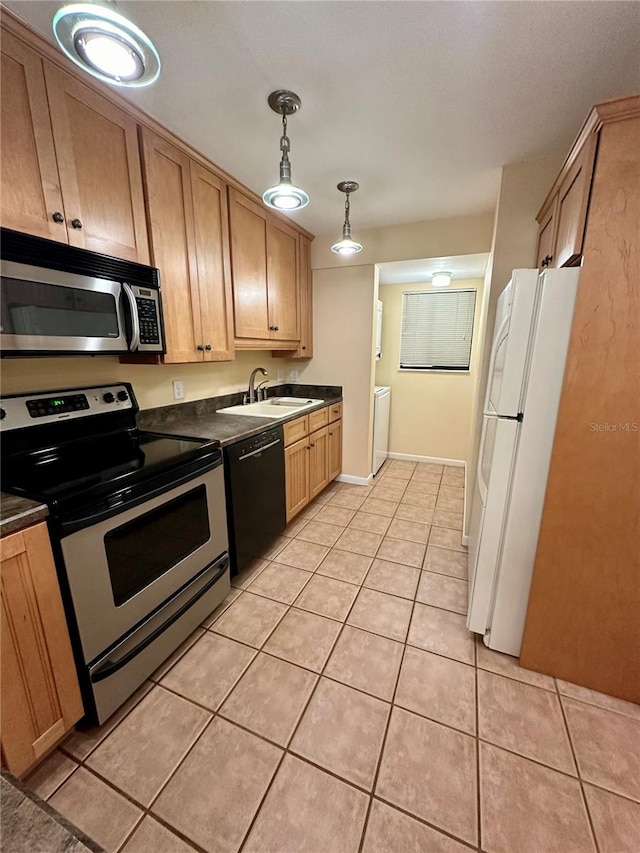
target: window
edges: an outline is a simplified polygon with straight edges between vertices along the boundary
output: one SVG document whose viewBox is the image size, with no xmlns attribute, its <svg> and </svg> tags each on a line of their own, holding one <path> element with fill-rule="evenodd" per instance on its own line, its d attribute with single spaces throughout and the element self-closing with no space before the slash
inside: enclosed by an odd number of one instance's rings
<svg viewBox="0 0 640 853">
<path fill-rule="evenodd" d="M 476 293 L 475 289 L 451 291 L 405 292 L 403 296 L 403 304 L 400 355 L 400 369 L 411 370 L 436 370 L 469 371 Z"/>
</svg>

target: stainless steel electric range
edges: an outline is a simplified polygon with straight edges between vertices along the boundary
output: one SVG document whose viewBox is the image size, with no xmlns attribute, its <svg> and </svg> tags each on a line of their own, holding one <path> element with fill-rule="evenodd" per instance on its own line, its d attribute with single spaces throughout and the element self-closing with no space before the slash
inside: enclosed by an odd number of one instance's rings
<svg viewBox="0 0 640 853">
<path fill-rule="evenodd" d="M 7 396 L 0 399 L 0 429 L 2 433 L 2 489 L 46 503 L 50 512 L 48 524 L 65 603 L 88 721 L 103 723 L 226 596 L 230 587 L 227 531 L 222 456 L 219 443 L 140 432 L 136 426 L 137 405 L 131 385 L 125 384 Z"/>
</svg>

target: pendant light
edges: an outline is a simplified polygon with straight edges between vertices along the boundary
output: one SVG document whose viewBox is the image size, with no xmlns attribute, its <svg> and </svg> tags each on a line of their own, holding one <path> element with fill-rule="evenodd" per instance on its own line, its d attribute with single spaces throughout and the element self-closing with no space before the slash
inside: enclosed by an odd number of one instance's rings
<svg viewBox="0 0 640 853">
<path fill-rule="evenodd" d="M 450 272 L 440 271 L 432 275 L 431 283 L 433 287 L 446 287 L 450 285 L 452 277 L 452 275 Z"/>
<path fill-rule="evenodd" d="M 149 85 L 158 78 L 161 65 L 158 53 L 150 39 L 136 26 L 125 17 L 115 10 L 113 3 L 76 3 L 59 8 L 53 19 L 53 32 L 60 47 L 71 60 L 92 76 L 104 82 L 123 87 L 141 87 Z"/>
<path fill-rule="evenodd" d="M 266 190 L 262 197 L 267 206 L 280 210 L 294 210 L 304 208 L 309 202 L 309 196 L 305 191 L 295 186 L 291 180 L 291 166 L 289 158 L 290 144 L 287 134 L 287 116 L 296 112 L 301 106 L 301 101 L 298 95 L 288 90 L 276 90 L 269 95 L 268 102 L 272 110 L 282 115 L 283 132 L 280 141 L 280 149 L 282 153 L 280 164 L 280 179 L 278 184 Z"/>
<path fill-rule="evenodd" d="M 343 229 L 342 239 L 330 247 L 332 252 L 345 256 L 352 255 L 360 252 L 363 248 L 361 244 L 353 240 L 351 236 L 350 215 L 350 205 L 349 196 L 359 188 L 359 184 L 354 181 L 342 181 L 337 186 L 338 190 L 346 194 L 345 205 L 345 219 Z"/>
</svg>

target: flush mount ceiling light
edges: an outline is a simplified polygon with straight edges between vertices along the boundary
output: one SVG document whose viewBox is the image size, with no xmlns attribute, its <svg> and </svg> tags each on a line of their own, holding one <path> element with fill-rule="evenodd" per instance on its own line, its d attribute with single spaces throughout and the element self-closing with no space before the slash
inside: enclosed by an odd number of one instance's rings
<svg viewBox="0 0 640 853">
<path fill-rule="evenodd" d="M 269 207 L 281 210 L 292 210 L 304 208 L 309 202 L 309 196 L 305 191 L 295 186 L 291 180 L 291 166 L 289 158 L 290 144 L 287 135 L 287 116 L 296 112 L 301 106 L 301 101 L 298 95 L 288 90 L 278 90 L 271 93 L 268 98 L 269 105 L 273 111 L 282 115 L 283 132 L 280 141 L 280 149 L 282 153 L 280 164 L 280 179 L 278 184 L 266 190 L 263 194 L 263 200 Z"/>
<path fill-rule="evenodd" d="M 151 84 L 158 78 L 161 66 L 158 53 L 149 38 L 137 27 L 113 8 L 113 4 L 106 5 L 89 3 L 79 3 L 65 6 L 58 10 L 53 19 L 53 32 L 61 48 L 68 57 L 89 74 L 105 82 L 125 87 L 141 87 Z"/>
<path fill-rule="evenodd" d="M 359 184 L 354 181 L 342 181 L 337 185 L 337 189 L 346 194 L 345 203 L 345 218 L 342 239 L 330 247 L 332 252 L 345 256 L 352 255 L 360 252 L 363 248 L 361 244 L 353 240 L 351 236 L 350 215 L 350 205 L 349 196 L 359 188 Z"/>
<path fill-rule="evenodd" d="M 446 287 L 450 285 L 452 277 L 452 274 L 449 272 L 440 271 L 442 272 L 437 272 L 432 275 L 431 283 L 433 287 Z"/>
</svg>

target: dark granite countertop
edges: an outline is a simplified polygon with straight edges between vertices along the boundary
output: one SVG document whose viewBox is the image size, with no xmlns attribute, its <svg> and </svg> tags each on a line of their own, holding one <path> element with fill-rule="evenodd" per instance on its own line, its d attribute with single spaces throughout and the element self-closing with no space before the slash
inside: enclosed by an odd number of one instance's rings
<svg viewBox="0 0 640 853">
<path fill-rule="evenodd" d="M 269 396 L 288 396 L 318 398 L 324 402 L 284 418 L 271 418 L 217 413 L 218 409 L 240 404 L 242 400 L 242 394 L 236 394 L 145 410 L 138 414 L 137 424 L 141 430 L 166 434 L 207 439 L 220 441 L 221 445 L 225 446 L 255 435 L 263 431 L 342 400 L 342 387 L 335 386 L 284 385 L 269 389 Z"/>
<path fill-rule="evenodd" d="M 48 514 L 47 506 L 23 497 L 1 492 L 0 497 L 0 537 L 16 532 L 44 519 Z"/>
</svg>

